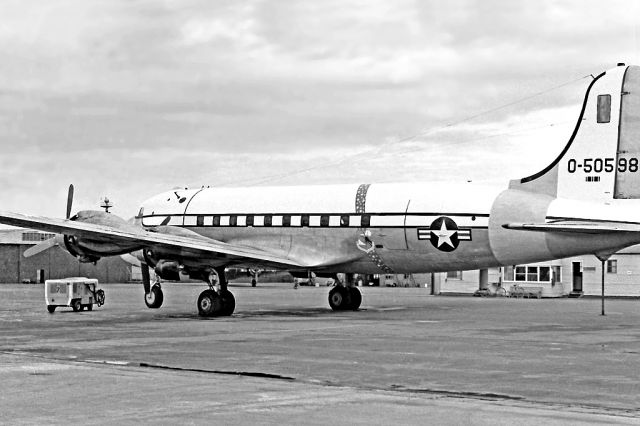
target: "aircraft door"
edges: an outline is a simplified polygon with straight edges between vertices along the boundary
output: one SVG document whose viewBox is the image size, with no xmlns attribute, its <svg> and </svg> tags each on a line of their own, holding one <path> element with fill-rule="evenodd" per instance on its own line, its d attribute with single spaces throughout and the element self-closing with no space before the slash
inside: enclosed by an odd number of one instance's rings
<svg viewBox="0 0 640 426">
<path fill-rule="evenodd" d="M 410 203 L 409 199 L 401 208 L 396 210 L 402 212 L 381 216 L 376 216 L 371 219 L 371 223 L 372 233 L 371 238 L 377 249 L 392 250 L 407 250 L 408 248 L 406 233 L 406 214 Z"/>
</svg>

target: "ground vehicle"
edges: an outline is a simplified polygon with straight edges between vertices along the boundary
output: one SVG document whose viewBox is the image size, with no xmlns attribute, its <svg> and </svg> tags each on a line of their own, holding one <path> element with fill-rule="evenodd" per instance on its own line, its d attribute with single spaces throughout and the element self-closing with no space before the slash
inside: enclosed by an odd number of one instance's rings
<svg viewBox="0 0 640 426">
<path fill-rule="evenodd" d="M 100 306 L 104 305 L 105 297 L 105 292 L 101 289 L 96 289 L 98 283 L 98 279 L 91 279 L 83 277 L 75 277 L 71 278 L 45 280 L 45 298 L 47 305 L 47 310 L 52 314 L 58 306 L 69 306 L 76 312 L 81 311 L 86 307 L 90 312 L 93 308 L 93 304 Z"/>
</svg>

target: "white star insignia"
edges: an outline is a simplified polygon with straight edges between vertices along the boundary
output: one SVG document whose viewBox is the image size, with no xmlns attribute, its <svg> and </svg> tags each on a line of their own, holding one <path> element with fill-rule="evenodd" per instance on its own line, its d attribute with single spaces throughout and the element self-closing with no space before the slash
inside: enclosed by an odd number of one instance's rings
<svg viewBox="0 0 640 426">
<path fill-rule="evenodd" d="M 445 221 L 442 221 L 441 228 L 439 231 L 431 231 L 438 239 L 437 247 L 439 248 L 442 244 L 447 244 L 453 248 L 455 248 L 454 244 L 452 243 L 451 238 L 455 233 L 456 235 L 457 230 L 449 230 L 446 228 Z"/>
</svg>

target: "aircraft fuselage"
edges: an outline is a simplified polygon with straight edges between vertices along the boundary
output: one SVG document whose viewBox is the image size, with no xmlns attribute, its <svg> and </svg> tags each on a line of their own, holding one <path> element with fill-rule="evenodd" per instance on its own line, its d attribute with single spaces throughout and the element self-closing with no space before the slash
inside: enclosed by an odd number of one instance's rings
<svg viewBox="0 0 640 426">
<path fill-rule="evenodd" d="M 173 190 L 150 199 L 143 204 L 142 224 L 147 227 L 165 224 L 187 228 L 204 236 L 235 245 L 258 247 L 308 265 L 315 271 L 371 273 L 415 273 L 473 269 L 538 261 L 589 253 L 610 251 L 637 241 L 639 237 L 631 234 L 613 239 L 586 234 L 558 237 L 551 234 L 503 229 L 505 223 L 526 221 L 543 223 L 551 218 L 588 218 L 590 213 L 598 214 L 598 209 L 587 208 L 586 203 L 559 200 L 546 195 L 511 189 L 507 190 L 470 184 L 455 185 L 423 184 L 403 184 L 340 185 L 249 188 L 212 188 Z M 628 199 L 623 209 L 630 209 Z M 601 214 L 611 214 L 605 207 Z"/>
</svg>

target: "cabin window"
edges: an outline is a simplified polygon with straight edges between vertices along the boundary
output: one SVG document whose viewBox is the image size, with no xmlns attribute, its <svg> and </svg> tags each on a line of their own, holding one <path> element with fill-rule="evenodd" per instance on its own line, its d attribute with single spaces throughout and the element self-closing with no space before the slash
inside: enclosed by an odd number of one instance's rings
<svg viewBox="0 0 640 426">
<path fill-rule="evenodd" d="M 371 216 L 367 214 L 361 216 L 361 227 L 365 228 L 370 227 Z"/>
<path fill-rule="evenodd" d="M 609 260 L 607 261 L 607 265 L 606 267 L 607 273 L 617 274 L 617 260 L 613 259 L 615 260 Z"/>
<path fill-rule="evenodd" d="M 200 215 L 197 216 L 196 224 L 199 228 L 200 227 L 204 226 L 204 216 Z"/>
<path fill-rule="evenodd" d="M 341 215 L 340 218 L 340 226 L 344 227 L 348 227 L 349 225 L 349 221 L 350 217 L 347 215 Z"/>
<path fill-rule="evenodd" d="M 306 227 L 308 227 L 310 222 L 310 218 L 309 215 L 302 215 L 301 218 L 301 226 Z"/>
<path fill-rule="evenodd" d="M 290 227 L 291 225 L 291 215 L 284 215 L 282 218 L 282 226 L 286 227 Z"/>
<path fill-rule="evenodd" d="M 323 227 L 328 227 L 329 225 L 329 215 L 321 215 L 320 220 L 320 226 Z"/>
<path fill-rule="evenodd" d="M 268 227 L 272 226 L 272 216 L 270 215 L 265 215 L 264 218 L 264 226 Z"/>
<path fill-rule="evenodd" d="M 235 215 L 231 215 L 229 218 L 229 226 L 237 226 L 237 216 Z"/>
<path fill-rule="evenodd" d="M 606 123 L 610 122 L 611 110 L 611 95 L 607 94 L 605 95 L 598 95 L 597 102 L 597 123 Z"/>
<path fill-rule="evenodd" d="M 220 217 L 219 215 L 215 215 L 214 217 L 213 215 L 213 226 L 220 226 Z"/>
<path fill-rule="evenodd" d="M 246 226 L 253 226 L 254 224 L 254 216 L 252 215 L 247 215 L 246 218 Z"/>
</svg>

